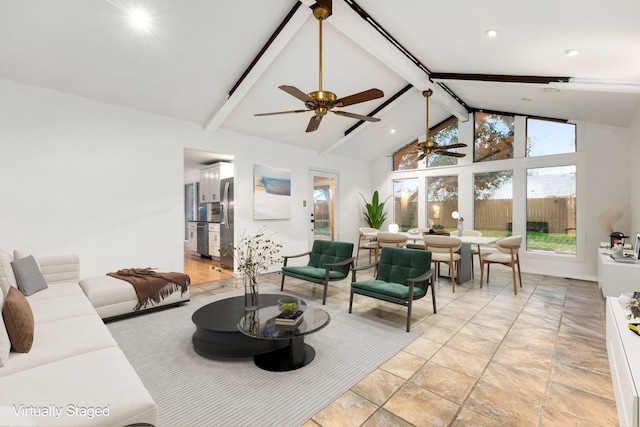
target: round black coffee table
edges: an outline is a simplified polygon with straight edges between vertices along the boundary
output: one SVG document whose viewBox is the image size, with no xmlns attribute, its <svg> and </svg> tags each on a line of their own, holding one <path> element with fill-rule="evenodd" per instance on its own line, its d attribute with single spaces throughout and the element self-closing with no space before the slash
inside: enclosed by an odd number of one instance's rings
<svg viewBox="0 0 640 427">
<path fill-rule="evenodd" d="M 280 312 L 277 306 L 268 306 L 246 314 L 237 324 L 237 329 L 247 336 L 269 343 L 280 343 L 286 344 L 283 348 L 255 355 L 253 360 L 257 366 L 268 371 L 280 372 L 298 369 L 310 363 L 315 357 L 315 350 L 309 345 L 304 343 L 304 336 L 319 331 L 330 323 L 330 315 L 324 309 L 306 306 L 302 308 L 304 314 L 301 322 L 295 326 L 280 326 L 275 323 L 275 318 Z"/>
<path fill-rule="evenodd" d="M 192 316 L 192 321 L 197 326 L 192 338 L 195 351 L 203 357 L 234 357 L 251 356 L 274 351 L 288 346 L 287 341 L 264 340 L 251 337 L 241 333 L 237 326 L 239 320 L 245 315 L 244 304 L 244 295 L 220 300 L 204 306 L 197 310 Z M 259 307 L 275 306 L 278 299 L 287 295 L 283 294 L 259 294 Z"/>
</svg>

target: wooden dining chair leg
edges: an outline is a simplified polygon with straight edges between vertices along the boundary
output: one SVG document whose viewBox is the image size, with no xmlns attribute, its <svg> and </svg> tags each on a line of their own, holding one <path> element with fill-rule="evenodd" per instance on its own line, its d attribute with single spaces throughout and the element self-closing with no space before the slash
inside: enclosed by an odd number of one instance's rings
<svg viewBox="0 0 640 427">
<path fill-rule="evenodd" d="M 521 270 L 519 261 L 519 257 L 518 255 L 516 259 L 518 270 L 518 274 L 520 283 L 520 287 L 522 287 L 522 283 Z"/>
<path fill-rule="evenodd" d="M 451 264 L 453 263 L 448 263 L 449 267 L 450 274 L 451 278 L 452 288 L 452 292 L 455 293 L 455 282 L 456 278 L 454 272 L 455 274 L 455 266 Z"/>
</svg>

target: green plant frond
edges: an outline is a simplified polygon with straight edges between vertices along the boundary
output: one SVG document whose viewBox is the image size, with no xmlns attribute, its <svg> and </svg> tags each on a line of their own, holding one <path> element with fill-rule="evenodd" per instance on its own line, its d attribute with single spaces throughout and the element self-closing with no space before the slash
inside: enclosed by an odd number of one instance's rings
<svg viewBox="0 0 640 427">
<path fill-rule="evenodd" d="M 384 202 L 380 203 L 379 194 L 377 190 L 373 192 L 371 203 L 367 202 L 367 201 L 362 193 L 359 193 L 363 199 L 365 203 L 363 211 L 363 217 L 364 221 L 368 226 L 373 228 L 380 229 L 382 225 L 386 219 L 386 212 L 384 211 L 385 205 L 391 195 Z"/>
</svg>

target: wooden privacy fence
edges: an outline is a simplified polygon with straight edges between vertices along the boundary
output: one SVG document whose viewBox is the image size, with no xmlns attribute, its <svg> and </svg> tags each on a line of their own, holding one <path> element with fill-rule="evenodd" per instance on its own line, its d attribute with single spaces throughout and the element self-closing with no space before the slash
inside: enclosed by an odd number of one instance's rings
<svg viewBox="0 0 640 427">
<path fill-rule="evenodd" d="M 549 233 L 562 233 L 575 234 L 576 224 L 575 211 L 576 201 L 575 197 L 551 197 L 551 198 L 527 199 L 527 231 L 539 231 Z M 478 230 L 495 231 L 511 231 L 513 209 L 511 199 L 501 199 L 497 200 L 476 200 L 474 206 L 475 225 L 470 223 L 470 215 L 465 223 L 465 228 L 474 228 Z M 458 209 L 458 200 L 449 200 L 447 201 L 430 201 L 427 205 L 427 217 L 432 220 L 434 225 L 443 227 L 447 229 L 455 229 L 457 225 L 457 220 L 451 217 L 451 213 Z M 413 200 L 406 204 L 394 203 L 394 217 L 402 229 L 417 227 L 418 221 L 418 204 Z M 434 205 L 439 206 L 439 218 L 434 218 Z M 460 212 L 460 216 L 465 217 L 465 212 Z M 319 215 L 316 215 L 316 223 L 319 219 Z"/>
<path fill-rule="evenodd" d="M 560 197 L 554 198 L 527 199 L 527 231 L 542 231 L 550 233 L 566 233 L 575 234 L 576 225 L 575 212 L 575 197 Z M 489 230 L 496 231 L 509 230 L 512 222 L 512 200 L 507 199 L 503 200 L 475 200 L 475 228 L 482 230 Z"/>
</svg>

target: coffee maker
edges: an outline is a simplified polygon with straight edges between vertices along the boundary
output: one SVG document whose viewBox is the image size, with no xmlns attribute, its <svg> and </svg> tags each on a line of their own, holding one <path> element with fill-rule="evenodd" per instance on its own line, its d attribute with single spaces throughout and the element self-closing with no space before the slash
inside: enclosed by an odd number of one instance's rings
<svg viewBox="0 0 640 427">
<path fill-rule="evenodd" d="M 624 247 L 624 239 L 628 238 L 629 236 L 624 235 L 624 233 L 620 232 L 614 232 L 610 234 L 610 247 L 614 247 L 615 245 L 620 244 Z"/>
</svg>

